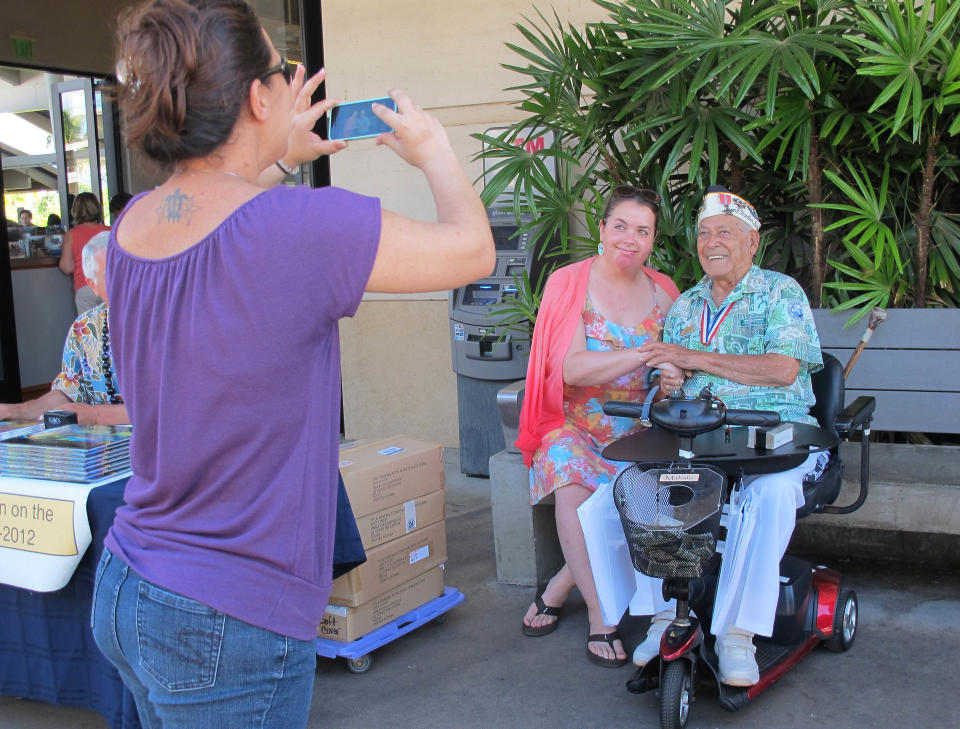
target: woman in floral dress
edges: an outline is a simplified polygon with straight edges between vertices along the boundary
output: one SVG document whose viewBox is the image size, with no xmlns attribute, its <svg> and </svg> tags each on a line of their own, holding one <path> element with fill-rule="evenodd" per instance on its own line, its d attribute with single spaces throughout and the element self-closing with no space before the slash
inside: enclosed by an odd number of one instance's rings
<svg viewBox="0 0 960 729">
<path fill-rule="evenodd" d="M 654 191 L 621 185 L 613 190 L 601 223 L 598 256 L 559 269 L 548 280 L 535 328 L 517 444 L 530 470 L 531 503 L 535 504 L 554 493 L 558 535 L 566 562 L 531 605 L 523 619 L 523 633 L 529 636 L 543 636 L 556 628 L 562 603 L 576 585 L 587 604 L 589 627 L 586 651 L 590 661 L 609 668 L 623 665 L 628 658 L 615 627 L 604 624 L 576 508 L 601 484 L 614 478 L 623 465 L 603 459 L 599 452 L 609 443 L 642 427 L 634 419 L 606 416 L 601 409 L 606 400 L 643 401 L 646 397 L 646 360 L 637 350 L 647 339 L 658 339 L 666 313 L 679 292 L 669 277 L 644 266 L 655 242 L 660 198 Z M 665 366 L 661 371 L 663 389 L 667 391 L 682 381 L 680 371 Z"/>
</svg>

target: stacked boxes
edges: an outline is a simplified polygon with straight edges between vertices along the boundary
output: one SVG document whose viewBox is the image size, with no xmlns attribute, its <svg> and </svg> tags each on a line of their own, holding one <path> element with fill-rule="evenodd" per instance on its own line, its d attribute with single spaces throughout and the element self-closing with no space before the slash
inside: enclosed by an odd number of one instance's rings
<svg viewBox="0 0 960 729">
<path fill-rule="evenodd" d="M 349 642 L 441 595 L 444 590 L 442 565 L 446 561 L 444 473 L 441 444 L 408 436 L 397 436 L 386 439 L 359 441 L 343 444 L 340 451 L 340 468 L 368 561 L 334 581 L 328 606 L 318 630 L 319 637 L 342 642 Z"/>
</svg>

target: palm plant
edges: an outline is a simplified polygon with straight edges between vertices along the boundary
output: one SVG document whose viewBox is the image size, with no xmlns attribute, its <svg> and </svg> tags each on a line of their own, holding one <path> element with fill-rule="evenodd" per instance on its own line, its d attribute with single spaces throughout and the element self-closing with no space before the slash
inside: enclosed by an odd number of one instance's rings
<svg viewBox="0 0 960 729">
<path fill-rule="evenodd" d="M 914 253 L 914 306 L 927 306 L 930 246 L 936 203 L 934 189 L 935 179 L 947 160 L 952 168 L 956 162 L 956 150 L 940 149 L 943 134 L 956 135 L 960 130 L 960 29 L 957 22 L 960 3 L 950 0 L 927 0 L 905 3 L 888 0 L 878 7 L 859 3 L 856 9 L 862 21 L 848 39 L 868 52 L 859 59 L 858 74 L 888 80 L 869 108 L 873 112 L 895 101 L 896 109 L 883 120 L 882 129 L 889 141 L 904 137 L 905 131 L 910 142 L 921 145 L 920 191 L 913 207 L 912 223 L 916 230 Z M 955 237 L 939 252 L 939 262 L 957 272 Z M 880 249 L 886 248 L 886 241 L 881 241 Z M 884 166 L 884 175 L 889 172 L 890 166 Z"/>
<path fill-rule="evenodd" d="M 752 201 L 764 217 L 761 264 L 792 274 L 806 286 L 813 303 L 867 311 L 873 303 L 901 303 L 913 291 L 914 301 L 954 305 L 960 274 L 960 211 L 948 202 L 956 181 L 960 62 L 956 0 L 919 0 L 905 4 L 867 0 L 743 0 L 738 5 L 717 0 L 593 0 L 610 14 L 608 19 L 579 29 L 541 15 L 516 25 L 525 43 L 508 45 L 523 61 L 505 66 L 525 78 L 514 88 L 525 117 L 500 136 L 483 136 L 485 161 L 493 163 L 483 198 L 489 206 L 512 183 L 514 212 L 531 216 L 542 231 L 542 243 L 559 237 L 553 255 L 578 258 L 594 253 L 599 207 L 609 187 L 624 182 L 656 188 L 664 198 L 659 241 L 651 260 L 684 288 L 700 278 L 693 225 L 697 205 L 706 186 L 720 181 Z M 555 134 L 552 146 L 539 155 L 508 143 L 522 129 L 551 129 Z M 532 321 L 543 281 L 524 282 L 525 299 L 513 307 L 514 323 Z M 557 175 L 549 173 L 543 159 L 556 161 Z M 932 285 L 910 281 L 911 273 Z"/>
</svg>

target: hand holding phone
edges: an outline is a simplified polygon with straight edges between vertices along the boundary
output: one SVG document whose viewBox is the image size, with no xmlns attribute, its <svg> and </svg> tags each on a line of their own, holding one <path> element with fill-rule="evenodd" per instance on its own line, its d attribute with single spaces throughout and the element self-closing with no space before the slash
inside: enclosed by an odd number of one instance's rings
<svg viewBox="0 0 960 729">
<path fill-rule="evenodd" d="M 314 103 L 313 96 L 325 78 L 325 70 L 322 69 L 309 78 L 305 78 L 303 66 L 298 65 L 293 87 L 297 90 L 288 137 L 287 149 L 282 158 L 287 164 L 294 166 L 312 161 L 323 155 L 332 155 L 347 147 L 346 141 L 330 140 L 322 138 L 317 127 L 318 123 L 335 103 L 336 99 L 323 99 Z M 275 179 L 277 168 L 275 164 L 271 164 L 266 172 L 265 187 L 276 183 Z"/>
<path fill-rule="evenodd" d="M 393 131 L 389 125 L 382 121 L 373 113 L 372 104 L 378 103 L 394 111 L 398 110 L 396 103 L 390 96 L 353 102 L 346 102 L 335 106 L 328 112 L 328 139 L 333 140 L 345 140 L 375 137 L 383 133 Z"/>
</svg>

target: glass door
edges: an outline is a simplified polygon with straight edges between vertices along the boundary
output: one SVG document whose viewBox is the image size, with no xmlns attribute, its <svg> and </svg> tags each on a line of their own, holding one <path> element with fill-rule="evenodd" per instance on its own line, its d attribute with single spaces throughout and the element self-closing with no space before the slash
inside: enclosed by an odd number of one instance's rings
<svg viewBox="0 0 960 729">
<path fill-rule="evenodd" d="M 100 167 L 105 163 L 101 154 L 98 132 L 102 127 L 102 106 L 96 103 L 93 81 L 87 77 L 54 84 L 52 98 L 54 107 L 51 111 L 58 171 L 58 188 L 66 227 L 70 227 L 74 223 L 70 219 L 70 206 L 75 195 L 84 192 L 92 192 L 100 198 L 102 208 L 107 211 L 108 201 L 105 176 Z"/>
<path fill-rule="evenodd" d="M 107 216 L 110 193 L 122 189 L 122 168 L 113 109 L 101 91 L 102 79 L 68 77 L 50 72 L 27 69 L 7 69 L 0 87 L 0 176 L 5 214 L 0 230 L 0 250 L 9 251 L 0 261 L 0 401 L 17 401 L 44 393 L 59 370 L 64 338 L 76 314 L 72 278 L 64 275 L 57 266 L 64 229 L 70 226 L 69 203 L 80 192 L 91 192 L 99 198 Z M 22 222 L 28 211 L 34 213 L 32 222 Z"/>
</svg>

